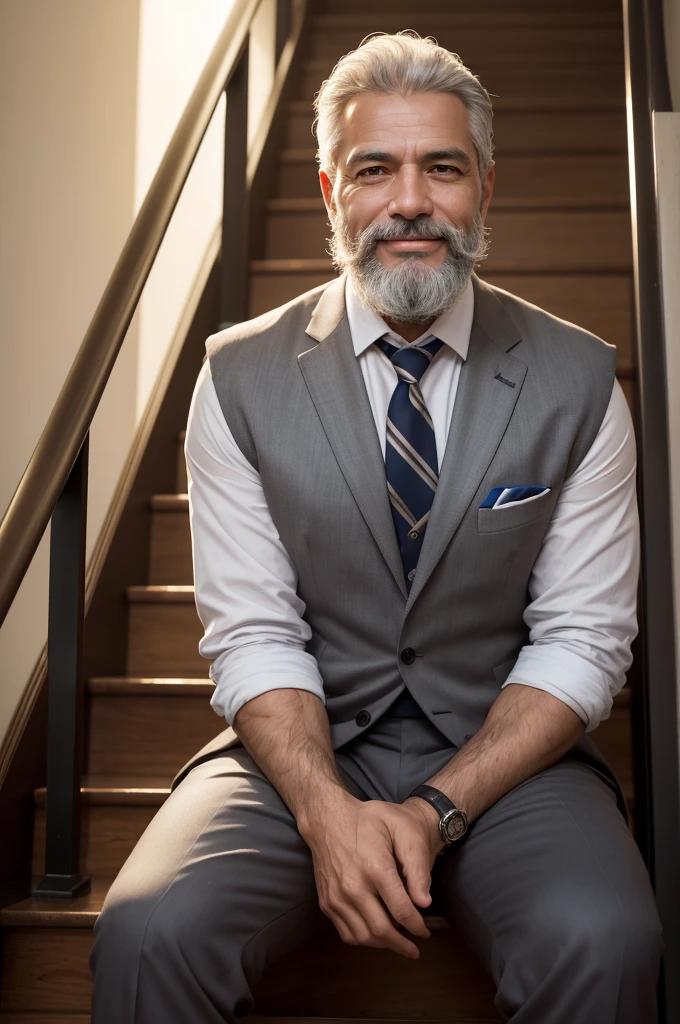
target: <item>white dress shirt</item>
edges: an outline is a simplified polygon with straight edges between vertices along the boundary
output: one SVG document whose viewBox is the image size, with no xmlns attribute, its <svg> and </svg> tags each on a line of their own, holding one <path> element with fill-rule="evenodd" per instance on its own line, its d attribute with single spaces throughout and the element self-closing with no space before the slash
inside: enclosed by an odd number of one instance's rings
<svg viewBox="0 0 680 1024">
<path fill-rule="evenodd" d="M 622 688 L 631 659 L 630 645 L 637 632 L 636 603 L 639 566 L 639 527 L 635 484 L 636 450 L 631 416 L 620 384 L 616 380 L 608 408 L 590 451 L 562 487 L 528 584 L 530 602 L 523 613 L 531 642 L 521 649 L 516 665 L 504 684 L 519 683 L 548 691 L 572 708 L 591 732 L 610 712 L 613 696 Z M 297 573 L 272 520 L 258 474 L 239 449 L 221 410 L 206 358 L 197 380 L 189 413 L 185 442 L 196 605 L 204 630 L 198 653 L 212 662 L 209 673 L 216 686 L 210 705 L 231 724 L 240 706 L 262 693 L 277 688 L 297 688 L 313 692 L 325 703 L 323 683 L 316 660 L 304 649 L 313 632 L 303 617 L 306 606 L 297 593 Z M 443 457 L 461 366 L 467 356 L 475 296 L 470 282 L 455 305 L 434 322 L 421 338 L 433 334 L 445 343 L 419 384 L 434 424 L 439 466 Z M 406 345 L 376 313 L 360 304 L 348 280 L 345 300 L 354 350 L 361 367 L 384 457 L 387 409 L 398 379 L 390 359 L 372 342 L 385 334 L 394 344 Z"/>
</svg>

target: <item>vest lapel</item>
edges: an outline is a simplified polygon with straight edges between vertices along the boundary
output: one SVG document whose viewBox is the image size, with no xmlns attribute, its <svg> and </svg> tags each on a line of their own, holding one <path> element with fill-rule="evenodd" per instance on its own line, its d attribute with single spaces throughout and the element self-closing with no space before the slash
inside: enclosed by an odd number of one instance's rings
<svg viewBox="0 0 680 1024">
<path fill-rule="evenodd" d="M 473 274 L 475 309 L 467 358 L 462 366 L 440 475 L 413 583 L 406 607 L 407 614 L 445 550 L 475 495 L 500 443 L 514 410 L 528 367 L 506 350 L 522 339 L 519 331 L 492 290 Z M 514 386 L 497 379 L 498 373 Z"/>
<path fill-rule="evenodd" d="M 298 355 L 298 362 L 321 423 L 339 466 L 357 504 L 404 598 L 408 593 L 388 496 L 384 462 L 372 412 L 361 369 L 355 354 L 345 311 L 344 291 L 345 279 L 343 275 L 324 290 L 306 330 L 319 344 Z"/>
</svg>

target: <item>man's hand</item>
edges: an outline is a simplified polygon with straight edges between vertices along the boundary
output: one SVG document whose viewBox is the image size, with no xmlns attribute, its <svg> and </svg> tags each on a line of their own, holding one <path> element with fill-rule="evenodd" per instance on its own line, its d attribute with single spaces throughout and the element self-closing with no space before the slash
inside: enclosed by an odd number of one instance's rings
<svg viewBox="0 0 680 1024">
<path fill-rule="evenodd" d="M 420 955 L 418 947 L 397 929 L 403 927 L 415 935 L 425 938 L 431 935 L 415 905 L 426 906 L 430 903 L 430 872 L 436 856 L 443 844 L 428 812 L 428 805 L 415 799 L 399 804 L 376 800 L 361 801 L 346 793 L 333 804 L 333 808 L 311 826 L 300 829 L 312 852 L 320 908 L 333 922 L 343 941 L 349 944 L 391 949 L 415 960 Z M 435 809 L 429 808 L 437 820 Z"/>
</svg>

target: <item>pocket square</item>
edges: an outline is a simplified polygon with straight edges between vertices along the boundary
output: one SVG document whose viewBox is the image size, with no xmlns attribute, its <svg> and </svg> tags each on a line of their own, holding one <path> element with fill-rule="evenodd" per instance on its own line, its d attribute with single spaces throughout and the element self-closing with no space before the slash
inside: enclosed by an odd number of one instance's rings
<svg viewBox="0 0 680 1024">
<path fill-rule="evenodd" d="M 495 508 L 527 502 L 550 491 L 550 487 L 542 486 L 518 486 L 512 487 L 500 486 L 492 489 L 479 508 Z"/>
</svg>

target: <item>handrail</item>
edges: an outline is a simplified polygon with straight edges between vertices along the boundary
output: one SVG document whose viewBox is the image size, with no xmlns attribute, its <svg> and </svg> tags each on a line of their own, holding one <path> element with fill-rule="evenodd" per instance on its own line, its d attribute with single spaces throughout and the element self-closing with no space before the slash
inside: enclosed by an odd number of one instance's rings
<svg viewBox="0 0 680 1024">
<path fill-rule="evenodd" d="M 640 604 L 641 684 L 633 694 L 632 724 L 636 773 L 636 837 L 653 880 L 664 936 L 665 954 L 659 986 L 660 1021 L 680 1021 L 680 980 L 674 967 L 680 954 L 680 879 L 676 868 L 680 840 L 680 783 L 678 765 L 676 664 L 672 546 L 668 392 L 664 338 L 653 122 L 653 113 L 670 108 L 661 0 L 623 0 L 628 140 L 634 268 L 635 322 L 638 366 L 639 482 L 642 553 L 641 598 Z"/>
<path fill-rule="evenodd" d="M 174 133 L 139 212 L 38 443 L 0 523 L 0 626 L 4 621 L 34 555 L 87 434 L 150 271 L 203 138 L 221 96 L 237 66 L 260 0 L 237 0 L 229 16 Z"/>
<path fill-rule="evenodd" d="M 249 59 L 250 35 L 261 0 L 237 0 L 207 62 L 156 173 L 45 428 L 0 525 L 0 626 L 4 620 L 51 518 L 48 635 L 49 728 L 47 754 L 45 873 L 32 894 L 45 898 L 73 898 L 89 890 L 90 881 L 79 869 L 84 690 L 83 657 L 86 576 L 85 565 L 89 436 L 91 424 L 165 233 L 206 131 L 223 92 L 226 96 L 220 314 L 223 324 L 242 320 L 246 314 L 249 209 L 265 145 L 301 35 L 304 22 L 305 0 L 276 0 L 275 70 L 272 87 L 249 148 L 248 143 Z"/>
</svg>

